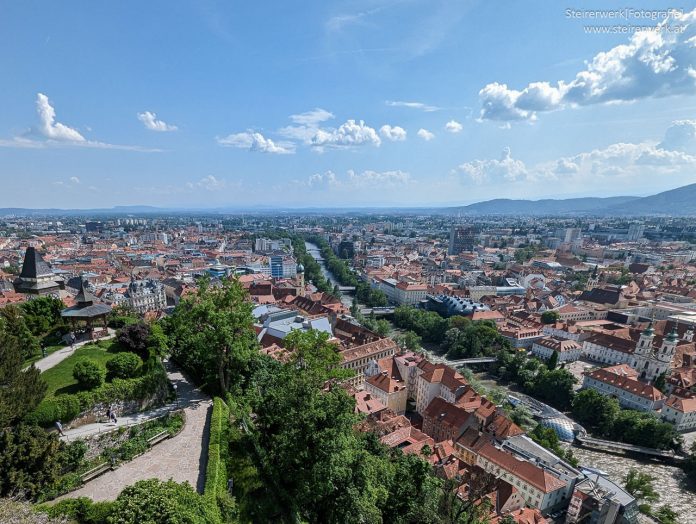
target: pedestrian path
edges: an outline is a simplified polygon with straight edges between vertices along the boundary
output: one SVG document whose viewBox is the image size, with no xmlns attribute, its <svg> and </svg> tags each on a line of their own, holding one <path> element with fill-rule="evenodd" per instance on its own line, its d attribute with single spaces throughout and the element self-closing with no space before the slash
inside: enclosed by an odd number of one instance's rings
<svg viewBox="0 0 696 524">
<path fill-rule="evenodd" d="M 73 354 L 78 349 L 83 346 L 95 343 L 98 340 L 105 340 L 114 338 L 115 334 L 113 330 L 109 329 L 109 333 L 107 336 L 94 340 L 88 340 L 75 343 L 74 346 L 66 346 L 35 362 L 34 365 L 42 372 L 43 372 L 55 366 Z"/>
<path fill-rule="evenodd" d="M 127 463 L 88 482 L 81 488 L 60 498 L 72 498 L 86 496 L 96 501 L 114 500 L 125 487 L 141 480 L 155 478 L 163 480 L 173 479 L 177 482 L 187 481 L 200 492 L 203 490 L 209 437 L 209 428 L 212 400 L 197 389 L 170 363 L 166 363 L 168 377 L 176 387 L 179 398 L 179 407 L 183 408 L 186 421 L 185 426 L 179 434 L 158 444 L 144 454 Z M 66 431 L 64 439 L 71 440 L 118 428 L 126 424 L 132 419 L 126 416 L 119 418 L 116 427 L 111 424 L 92 424 Z M 138 414 L 141 422 L 159 416 L 168 410 L 177 409 L 177 404 L 173 403 L 163 407 Z"/>
</svg>

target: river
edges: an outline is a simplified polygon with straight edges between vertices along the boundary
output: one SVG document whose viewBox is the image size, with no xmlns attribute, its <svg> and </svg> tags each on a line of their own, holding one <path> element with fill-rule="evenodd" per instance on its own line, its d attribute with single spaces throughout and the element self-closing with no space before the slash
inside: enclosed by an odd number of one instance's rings
<svg viewBox="0 0 696 524">
<path fill-rule="evenodd" d="M 305 246 L 307 251 L 318 263 L 324 276 L 332 286 L 341 285 L 340 283 L 328 269 L 322 259 L 319 247 L 313 243 L 305 242 Z M 345 292 L 341 292 L 341 302 L 349 309 L 352 305 L 352 296 Z"/>
<path fill-rule="evenodd" d="M 572 452 L 581 465 L 599 469 L 607 473 L 611 480 L 623 486 L 624 480 L 630 469 L 635 469 L 649 474 L 654 481 L 654 487 L 660 495 L 660 500 L 652 505 L 654 509 L 662 505 L 667 505 L 679 514 L 679 524 L 694 524 L 696 520 L 696 492 L 687 489 L 687 483 L 685 474 L 679 467 L 657 462 L 636 459 L 631 457 L 613 455 L 583 448 L 572 447 Z"/>
</svg>

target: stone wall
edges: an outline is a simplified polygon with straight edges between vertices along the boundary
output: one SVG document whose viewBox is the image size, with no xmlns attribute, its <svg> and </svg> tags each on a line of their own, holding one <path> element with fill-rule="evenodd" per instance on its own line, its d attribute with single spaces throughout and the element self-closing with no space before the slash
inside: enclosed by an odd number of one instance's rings
<svg viewBox="0 0 696 524">
<path fill-rule="evenodd" d="M 93 406 L 92 408 L 81 413 L 74 419 L 70 423 L 65 425 L 69 429 L 92 423 L 106 422 L 106 411 L 110 405 L 116 415 L 117 419 L 122 416 L 140 412 L 146 410 L 163 405 L 171 394 L 169 382 L 163 382 L 156 392 L 147 398 L 135 400 L 120 400 L 109 403 L 99 403 Z"/>
</svg>

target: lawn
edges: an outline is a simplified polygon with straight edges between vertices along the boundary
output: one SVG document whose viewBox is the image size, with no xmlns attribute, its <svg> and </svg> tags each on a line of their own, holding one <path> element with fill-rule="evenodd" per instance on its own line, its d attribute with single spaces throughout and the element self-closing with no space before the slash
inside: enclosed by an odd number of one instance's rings
<svg viewBox="0 0 696 524">
<path fill-rule="evenodd" d="M 54 367 L 47 370 L 41 374 L 42 378 L 47 382 L 48 386 L 46 397 L 47 398 L 67 393 L 75 393 L 80 390 L 76 380 L 72 377 L 73 368 L 76 362 L 83 358 L 88 358 L 103 366 L 112 358 L 117 354 L 118 350 L 117 342 L 111 340 L 106 342 L 101 346 L 94 344 L 87 345 L 77 349 L 74 354 L 64 360 Z"/>
</svg>

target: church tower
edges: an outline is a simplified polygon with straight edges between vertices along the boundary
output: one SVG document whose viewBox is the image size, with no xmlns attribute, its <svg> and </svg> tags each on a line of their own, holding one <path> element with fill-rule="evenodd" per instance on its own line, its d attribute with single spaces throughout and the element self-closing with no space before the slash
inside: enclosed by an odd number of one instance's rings
<svg viewBox="0 0 696 524">
<path fill-rule="evenodd" d="M 585 290 L 589 291 L 595 288 L 598 284 L 597 266 L 596 264 L 590 276 L 587 281 L 585 286 Z"/>
<path fill-rule="evenodd" d="M 675 327 L 663 341 L 662 345 L 657 354 L 657 358 L 660 363 L 667 365 L 667 368 L 662 371 L 668 370 L 676 351 L 676 347 L 678 342 L 678 334 Z"/>
<path fill-rule="evenodd" d="M 639 340 L 634 352 L 633 367 L 636 371 L 638 371 L 642 378 L 645 378 L 648 374 L 650 362 L 652 358 L 654 337 L 655 337 L 654 329 L 651 322 L 647 328 L 641 333 Z"/>
</svg>

